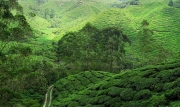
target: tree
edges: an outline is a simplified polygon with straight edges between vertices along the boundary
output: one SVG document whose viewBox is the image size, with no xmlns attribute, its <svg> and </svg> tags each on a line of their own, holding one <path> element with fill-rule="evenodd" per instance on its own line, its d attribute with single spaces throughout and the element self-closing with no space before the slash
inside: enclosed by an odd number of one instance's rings
<svg viewBox="0 0 180 107">
<path fill-rule="evenodd" d="M 58 58 L 61 62 L 66 63 L 69 65 L 71 64 L 71 69 L 76 70 L 84 70 L 82 71 L 91 70 L 102 70 L 106 71 L 108 70 L 112 72 L 117 71 L 124 68 L 123 67 L 123 59 L 125 52 L 125 43 L 130 43 L 130 42 L 126 35 L 122 33 L 122 31 L 115 27 L 105 28 L 107 29 L 99 30 L 93 26 L 89 23 L 87 23 L 82 29 L 77 32 L 70 32 L 66 34 L 59 40 L 58 45 L 57 52 Z"/>
<path fill-rule="evenodd" d="M 103 52 L 101 52 L 105 54 L 105 57 L 104 57 L 107 62 L 109 62 L 109 69 L 112 73 L 114 70 L 115 65 L 117 67 L 115 71 L 122 69 L 123 69 L 123 59 L 125 52 L 125 43 L 127 42 L 131 43 L 130 42 L 126 35 L 123 34 L 119 29 L 114 27 L 110 27 L 110 28 L 103 29 L 102 31 L 102 35 L 104 38 L 103 48 Z"/>
<path fill-rule="evenodd" d="M 148 55 L 151 51 L 152 53 L 153 48 L 152 48 L 153 46 L 151 45 L 153 41 L 152 34 L 153 36 L 153 32 L 148 28 L 149 24 L 150 23 L 146 20 L 143 20 L 141 23 L 141 30 L 139 32 L 139 51 L 141 52 L 142 60 L 142 66 L 145 65 L 146 61 L 145 60 L 146 58 L 150 58 L 150 55 Z"/>
<path fill-rule="evenodd" d="M 77 65 L 80 59 L 82 49 L 82 45 L 83 39 L 81 39 L 81 37 L 75 32 L 70 32 L 68 33 L 61 38 L 62 39 L 58 41 L 57 56 L 58 54 L 58 61 L 64 63 L 65 61 L 65 63 L 70 65 L 69 68 L 74 70 L 78 68 Z"/>
<path fill-rule="evenodd" d="M 46 8 L 44 11 L 44 18 L 47 19 L 49 18 L 49 12 L 50 14 L 49 8 Z"/>
<path fill-rule="evenodd" d="M 55 12 L 52 8 L 49 13 L 50 18 L 54 18 L 55 14 Z"/>
<path fill-rule="evenodd" d="M 172 0 L 169 0 L 168 6 L 173 6 L 174 5 Z"/>
<path fill-rule="evenodd" d="M 84 38 L 84 42 L 82 44 L 83 46 L 82 47 L 84 51 L 83 53 L 82 51 L 83 56 L 82 59 L 85 65 L 86 66 L 82 69 L 87 70 L 93 69 L 92 66 L 91 66 L 94 60 L 95 56 L 95 51 L 96 45 L 95 36 L 96 38 L 99 32 L 99 30 L 95 27 L 93 26 L 89 23 L 87 23 L 79 32 L 82 37 Z"/>
<path fill-rule="evenodd" d="M 132 0 L 130 3 L 130 5 L 139 5 L 139 0 Z"/>
</svg>

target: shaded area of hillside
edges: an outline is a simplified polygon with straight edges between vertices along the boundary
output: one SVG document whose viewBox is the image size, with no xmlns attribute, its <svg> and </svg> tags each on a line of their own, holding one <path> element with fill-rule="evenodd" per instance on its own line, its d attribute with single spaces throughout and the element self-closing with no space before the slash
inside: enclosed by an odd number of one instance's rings
<svg viewBox="0 0 180 107">
<path fill-rule="evenodd" d="M 111 107 L 109 106 L 116 107 L 147 107 L 168 106 L 175 107 L 179 105 L 180 94 L 180 90 L 179 86 L 180 80 L 178 77 L 180 76 L 180 62 L 170 62 L 172 63 L 161 64 L 154 66 L 149 66 L 141 68 L 131 71 L 125 71 L 119 74 L 113 74 L 105 72 L 95 71 L 88 71 L 84 72 L 62 79 L 55 83 L 55 88 L 53 94 L 53 100 L 51 107 L 60 107 L 58 106 L 64 107 L 68 106 L 71 107 L 75 106 L 98 107 Z"/>
</svg>

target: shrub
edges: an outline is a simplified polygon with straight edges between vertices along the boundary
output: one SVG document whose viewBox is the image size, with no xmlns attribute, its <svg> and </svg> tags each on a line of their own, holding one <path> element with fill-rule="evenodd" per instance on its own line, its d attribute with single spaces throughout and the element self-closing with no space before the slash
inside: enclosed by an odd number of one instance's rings
<svg viewBox="0 0 180 107">
<path fill-rule="evenodd" d="M 108 95 L 109 95 L 113 97 L 121 95 L 119 94 L 125 89 L 121 88 L 115 87 L 110 87 L 108 90 Z"/>
<path fill-rule="evenodd" d="M 151 76 L 152 76 L 152 75 L 157 73 L 157 71 L 152 70 L 148 70 L 144 72 L 143 73 L 142 77 L 146 77 L 147 78 Z"/>
<path fill-rule="evenodd" d="M 63 99 L 64 98 L 68 96 L 69 95 L 69 91 L 65 91 L 67 90 L 61 92 L 62 94 Z"/>
<path fill-rule="evenodd" d="M 174 85 L 174 82 L 168 82 L 170 83 L 165 83 L 163 87 L 163 91 L 164 91 L 168 90 L 173 89 Z"/>
<path fill-rule="evenodd" d="M 111 99 L 111 97 L 110 96 L 102 95 L 98 97 L 98 102 L 99 104 L 103 104 Z"/>
<path fill-rule="evenodd" d="M 78 101 L 81 106 L 84 106 L 88 104 L 90 100 L 90 97 L 86 95 L 78 95 L 76 96 L 78 100 Z"/>
<path fill-rule="evenodd" d="M 135 87 L 135 89 L 139 91 L 139 90 L 146 89 L 153 90 L 154 89 L 154 85 L 158 83 L 158 79 L 154 78 L 142 78 L 137 80 L 134 82 L 135 83 L 131 85 L 131 87 Z"/>
<path fill-rule="evenodd" d="M 150 106 L 152 107 L 165 106 L 167 103 L 166 99 L 164 95 L 158 96 L 155 95 L 151 97 L 150 102 Z"/>
<path fill-rule="evenodd" d="M 102 85 L 101 84 L 100 89 L 106 89 L 113 86 L 113 83 L 105 81 L 104 81 Z"/>
<path fill-rule="evenodd" d="M 177 88 L 173 88 L 175 89 L 169 91 L 165 93 L 165 97 L 169 100 L 176 101 L 174 100 L 179 100 L 180 98 L 180 88 L 178 86 Z"/>
<path fill-rule="evenodd" d="M 95 91 L 88 90 L 84 92 L 86 93 L 83 93 L 90 97 L 95 97 L 97 94 L 97 92 Z M 101 91 L 100 90 L 100 92 L 101 92 Z"/>
<path fill-rule="evenodd" d="M 84 73 L 85 77 L 89 78 L 93 77 L 90 71 L 85 71 Z"/>
<path fill-rule="evenodd" d="M 113 98 L 103 104 L 107 107 L 111 107 L 109 106 L 113 107 L 112 103 L 113 104 L 117 103 L 115 102 L 120 102 L 120 100 L 121 102 L 120 97 L 117 97 Z M 119 105 L 119 107 L 120 107 L 120 106 Z"/>
<path fill-rule="evenodd" d="M 173 85 L 175 87 L 180 87 L 180 78 L 176 79 L 176 80 Z"/>
<path fill-rule="evenodd" d="M 160 78 L 160 81 L 164 83 L 165 82 L 172 82 L 170 81 L 174 80 L 172 76 L 172 71 L 168 70 L 169 71 L 162 71 L 155 77 Z"/>
<path fill-rule="evenodd" d="M 162 83 L 158 83 L 154 85 L 153 91 L 160 92 L 164 89 L 163 88 L 164 84 Z"/>
<path fill-rule="evenodd" d="M 72 100 L 68 106 L 69 107 L 74 107 L 79 105 L 78 102 L 73 101 Z"/>
<path fill-rule="evenodd" d="M 120 93 L 120 95 L 121 99 L 124 101 L 128 101 L 132 100 L 136 92 L 129 88 L 125 89 Z"/>
<path fill-rule="evenodd" d="M 128 101 L 130 102 L 125 102 L 123 103 L 123 107 L 145 107 L 148 106 L 143 103 L 139 101 Z"/>
<path fill-rule="evenodd" d="M 22 103 L 25 107 L 39 107 L 40 105 L 37 100 L 29 99 L 24 99 L 23 98 Z"/>
<path fill-rule="evenodd" d="M 177 101 L 170 103 L 169 107 L 179 107 L 180 103 L 180 101 Z"/>
<path fill-rule="evenodd" d="M 137 93 L 134 97 L 134 100 L 144 100 L 149 99 L 152 95 L 150 91 L 151 90 L 145 89 L 147 90 L 142 90 Z"/>
</svg>

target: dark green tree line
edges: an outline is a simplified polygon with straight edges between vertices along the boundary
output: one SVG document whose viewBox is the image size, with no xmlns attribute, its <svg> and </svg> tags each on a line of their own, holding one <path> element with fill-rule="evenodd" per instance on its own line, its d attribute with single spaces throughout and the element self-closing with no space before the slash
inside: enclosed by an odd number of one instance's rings
<svg viewBox="0 0 180 107">
<path fill-rule="evenodd" d="M 73 32 L 65 34 L 63 37 L 58 43 L 58 50 L 57 52 L 58 56 L 58 60 L 69 65 L 70 69 L 77 70 L 101 70 L 115 72 L 119 71 L 124 68 L 123 67 L 123 58 L 125 53 L 125 49 L 124 48 L 126 43 L 130 42 L 126 35 L 125 35 L 117 28 L 112 27 L 101 30 L 99 30 L 90 24 L 88 22 L 81 30 L 77 32 Z"/>
</svg>

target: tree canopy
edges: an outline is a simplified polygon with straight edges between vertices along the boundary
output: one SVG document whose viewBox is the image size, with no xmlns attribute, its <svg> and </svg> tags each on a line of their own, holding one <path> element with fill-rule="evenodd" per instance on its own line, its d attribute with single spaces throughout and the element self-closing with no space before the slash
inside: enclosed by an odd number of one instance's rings
<svg viewBox="0 0 180 107">
<path fill-rule="evenodd" d="M 125 44 L 130 42 L 127 36 L 119 29 L 115 27 L 111 27 L 100 30 L 93 26 L 89 23 L 87 23 L 82 29 L 77 32 L 70 32 L 63 36 L 63 38 L 59 40 L 58 45 L 58 49 L 57 53 L 59 58 L 61 62 L 65 62 L 69 65 L 71 69 L 76 70 L 103 70 L 107 71 L 116 72 L 120 70 L 124 67 L 123 63 L 123 59 L 125 52 Z"/>
</svg>

